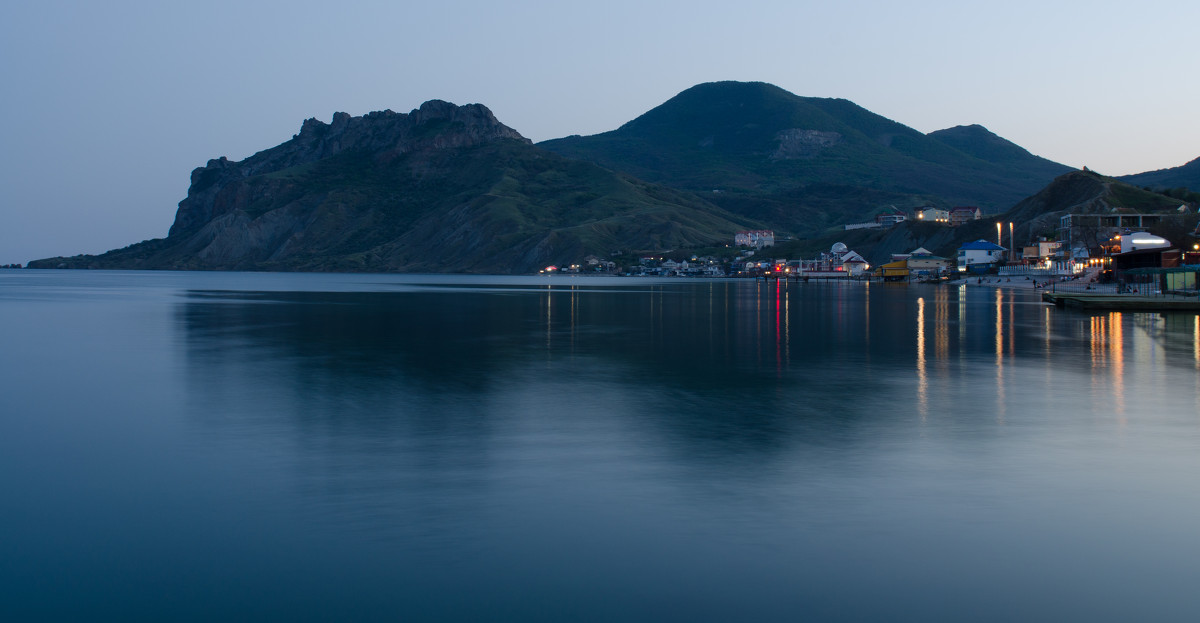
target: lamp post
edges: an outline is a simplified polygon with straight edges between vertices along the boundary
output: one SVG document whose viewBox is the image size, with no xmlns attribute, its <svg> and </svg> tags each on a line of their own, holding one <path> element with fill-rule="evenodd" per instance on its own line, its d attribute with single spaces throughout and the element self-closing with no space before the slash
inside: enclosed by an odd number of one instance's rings
<svg viewBox="0 0 1200 623">
<path fill-rule="evenodd" d="M 997 232 L 997 246 L 1003 246 L 1001 241 L 1002 229 L 1002 225 L 998 220 L 996 224 Z"/>
<path fill-rule="evenodd" d="M 1013 222 L 1009 222 L 1010 240 L 1010 250 L 1009 254 L 1010 262 L 1014 262 L 1016 258 L 1015 253 L 1015 241 L 1013 233 L 1014 231 L 1014 226 Z"/>
</svg>

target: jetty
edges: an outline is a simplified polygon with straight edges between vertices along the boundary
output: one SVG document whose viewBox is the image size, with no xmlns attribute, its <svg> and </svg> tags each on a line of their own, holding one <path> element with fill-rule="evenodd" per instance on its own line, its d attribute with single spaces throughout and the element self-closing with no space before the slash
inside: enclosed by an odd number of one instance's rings
<svg viewBox="0 0 1200 623">
<path fill-rule="evenodd" d="M 1048 292 L 1042 292 L 1042 300 L 1060 307 L 1091 311 L 1132 311 L 1155 312 L 1169 311 L 1200 312 L 1200 298 L 1194 295 L 1178 295 L 1174 294 L 1158 295 L 1064 292 Z"/>
</svg>

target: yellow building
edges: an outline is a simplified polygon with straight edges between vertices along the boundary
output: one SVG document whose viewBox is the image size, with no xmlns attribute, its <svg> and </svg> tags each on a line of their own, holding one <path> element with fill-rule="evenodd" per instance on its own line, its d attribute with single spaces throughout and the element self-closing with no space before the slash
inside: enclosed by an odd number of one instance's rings
<svg viewBox="0 0 1200 623">
<path fill-rule="evenodd" d="M 876 275 L 887 281 L 893 281 L 906 280 L 910 273 L 908 267 L 908 259 L 883 264 L 877 268 Z"/>
</svg>

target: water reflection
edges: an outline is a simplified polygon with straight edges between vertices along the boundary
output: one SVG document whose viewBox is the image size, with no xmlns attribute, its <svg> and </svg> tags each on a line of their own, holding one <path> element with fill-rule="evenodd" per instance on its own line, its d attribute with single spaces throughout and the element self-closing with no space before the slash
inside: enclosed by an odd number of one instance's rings
<svg viewBox="0 0 1200 623">
<path fill-rule="evenodd" d="M 528 419 L 593 417 L 574 421 L 665 448 L 681 467 L 704 472 L 723 465 L 718 481 L 745 469 L 758 470 L 806 446 L 854 447 L 870 432 L 913 418 L 936 427 L 976 416 L 1001 426 L 1054 405 L 1125 418 L 1131 394 L 1163 382 L 1162 367 L 1185 362 L 1190 371 L 1200 366 L 1200 330 L 1192 317 L 1138 325 L 1128 313 L 1091 316 L 1061 313 L 1019 293 L 966 289 L 724 281 L 608 290 L 550 285 L 522 290 L 363 292 L 188 292 L 176 310 L 185 335 L 195 413 L 211 425 L 242 430 L 287 430 L 298 446 L 329 449 L 327 466 L 314 468 L 335 480 L 344 451 L 388 474 L 400 456 L 438 472 L 425 480 L 439 486 L 483 486 L 497 451 Z M 1125 362 L 1132 344 L 1146 361 L 1132 370 Z M 1088 385 L 1092 391 L 1074 396 L 1071 388 Z"/>
<path fill-rule="evenodd" d="M 822 322 L 797 335 L 790 288 L 721 282 L 698 288 L 651 287 L 642 292 L 593 293 L 573 288 L 548 288 L 536 294 L 411 292 L 399 293 L 189 293 L 177 314 L 186 332 L 196 394 L 217 403 L 233 399 L 223 391 L 243 382 L 242 392 L 285 392 L 299 426 L 315 427 L 321 412 L 342 422 L 340 431 L 385 432 L 399 420 L 433 419 L 452 412 L 466 428 L 485 432 L 495 399 L 521 392 L 566 392 L 581 400 L 595 400 L 594 392 L 612 391 L 616 395 L 647 394 L 645 411 L 665 411 L 655 424 L 678 428 L 685 437 L 720 429 L 717 445 L 743 435 L 768 441 L 753 430 L 757 423 L 776 432 L 790 428 L 782 422 L 799 414 L 830 412 L 853 420 L 858 414 L 849 388 L 865 388 L 882 382 L 861 371 L 847 373 L 862 351 L 857 343 L 831 341 Z M 805 398 L 806 392 L 845 387 L 821 398 Z M 721 420 L 733 413 L 743 414 L 732 430 Z M 747 287 L 757 288 L 761 296 L 747 295 Z M 672 399 L 660 404 L 663 391 Z"/>
<path fill-rule="evenodd" d="M 632 281 L 608 288 L 559 281 L 483 286 L 360 284 L 359 277 L 322 277 L 307 291 L 300 276 L 238 276 L 275 287 L 229 291 L 192 287 L 94 294 L 17 293 L 0 306 L 11 373 L 1 378 L 0 488 L 8 501 L 0 544 L 14 563 L 0 568 L 25 621 L 46 604 L 73 601 L 66 620 L 114 619 L 147 594 L 169 595 L 142 618 L 224 620 L 252 610 L 280 620 L 337 620 L 346 594 L 362 595 L 362 618 L 388 620 L 629 620 L 651 608 L 663 620 L 787 620 L 804 615 L 840 620 L 885 620 L 899 610 L 914 619 L 1020 620 L 1035 611 L 1049 619 L 1127 620 L 1196 611 L 1189 552 L 1198 504 L 1200 323 L 1195 316 L 1073 313 L 1047 307 L 1028 293 L 881 284 Z M 212 275 L 183 275 L 183 284 L 212 283 Z"/>
<path fill-rule="evenodd" d="M 918 407 L 918 412 L 923 422 L 928 417 L 928 380 L 925 356 L 925 346 L 924 297 L 917 299 L 918 304 L 917 317 L 917 333 L 916 337 L 917 349 L 917 367 L 918 381 L 917 385 Z"/>
<path fill-rule="evenodd" d="M 995 342 L 996 392 L 997 396 L 996 407 L 996 418 L 998 423 L 1003 423 L 1007 405 L 1005 398 L 1006 389 L 1004 375 L 1004 329 L 1003 304 L 1005 297 L 1005 290 L 997 289 L 995 293 L 995 338 Z"/>
<path fill-rule="evenodd" d="M 1091 364 L 1095 374 L 1091 375 L 1095 395 L 1108 395 L 1108 401 L 1117 417 L 1123 421 L 1125 414 L 1125 383 L 1124 359 L 1125 339 L 1122 313 L 1112 312 L 1104 315 L 1095 315 L 1090 318 L 1090 338 Z"/>
</svg>

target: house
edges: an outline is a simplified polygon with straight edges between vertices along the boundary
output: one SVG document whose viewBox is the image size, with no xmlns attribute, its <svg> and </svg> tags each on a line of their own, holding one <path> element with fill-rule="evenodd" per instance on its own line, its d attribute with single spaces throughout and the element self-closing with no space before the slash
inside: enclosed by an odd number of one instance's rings
<svg viewBox="0 0 1200 623">
<path fill-rule="evenodd" d="M 900 222 L 907 220 L 907 214 L 903 211 L 890 205 L 889 208 L 875 217 L 875 222 L 882 227 L 890 227 Z"/>
<path fill-rule="evenodd" d="M 811 273 L 821 273 L 840 276 L 857 276 L 869 269 L 869 264 L 861 255 L 851 250 L 843 242 L 837 242 L 826 252 L 819 254 L 817 258 L 809 260 L 796 260 L 787 263 L 789 268 L 800 274 Z"/>
<path fill-rule="evenodd" d="M 900 260 L 881 265 L 877 270 L 876 274 L 885 281 L 899 281 L 906 280 L 910 274 L 907 265 L 907 260 Z"/>
<path fill-rule="evenodd" d="M 1006 248 L 981 239 L 976 241 L 963 244 L 958 250 L 957 267 L 960 272 L 986 272 L 995 267 L 1003 258 Z"/>
<path fill-rule="evenodd" d="M 1031 245 L 1023 247 L 1021 255 L 1022 260 L 1028 264 L 1033 264 L 1048 261 L 1059 255 L 1062 250 L 1062 243 L 1054 241 L 1043 241 L 1036 242 L 1036 245 Z"/>
<path fill-rule="evenodd" d="M 857 276 L 869 269 L 869 263 L 859 254 L 853 251 L 849 251 L 841 256 L 842 270 L 848 272 L 853 276 Z"/>
<path fill-rule="evenodd" d="M 906 254 L 892 254 L 892 261 L 881 266 L 877 269 L 875 274 L 887 281 L 898 281 L 920 276 L 933 277 L 940 275 L 948 269 L 950 263 L 948 259 L 936 256 L 923 247 Z"/>
<path fill-rule="evenodd" d="M 936 276 L 948 270 L 950 265 L 950 260 L 939 256 L 934 255 L 929 251 L 922 247 L 911 252 L 905 260 L 907 268 L 912 275 L 917 275 Z"/>
<path fill-rule="evenodd" d="M 950 225 L 956 227 L 981 218 L 982 214 L 981 210 L 977 207 L 973 206 L 961 206 L 952 208 L 949 212 L 949 221 Z"/>
<path fill-rule="evenodd" d="M 916 215 L 917 220 L 924 222 L 930 222 L 944 224 L 949 224 L 950 220 L 950 211 L 948 210 L 932 207 L 917 208 Z"/>
<path fill-rule="evenodd" d="M 754 230 L 735 233 L 735 246 L 748 246 L 757 248 L 761 248 L 774 245 L 774 232 L 769 230 Z"/>
</svg>

